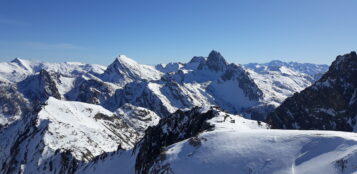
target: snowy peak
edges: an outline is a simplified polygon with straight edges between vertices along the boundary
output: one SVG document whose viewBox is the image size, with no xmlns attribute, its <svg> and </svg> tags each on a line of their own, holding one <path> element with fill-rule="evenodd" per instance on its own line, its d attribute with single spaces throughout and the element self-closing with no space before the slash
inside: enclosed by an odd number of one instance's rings
<svg viewBox="0 0 357 174">
<path fill-rule="evenodd" d="M 116 58 L 114 62 L 108 66 L 108 67 L 102 75 L 102 77 L 104 80 L 112 82 L 121 84 L 125 84 L 125 83 L 137 80 L 155 80 L 160 78 L 161 76 L 161 72 L 160 72 L 153 67 L 151 66 L 138 64 L 137 62 L 123 55 L 121 55 Z"/>
<path fill-rule="evenodd" d="M 218 72 L 219 71 L 224 71 L 226 69 L 227 63 L 223 56 L 217 51 L 213 50 L 212 50 L 207 58 L 205 62 L 201 62 L 201 63 L 198 68 L 199 69 L 204 69 L 206 67 L 211 70 Z"/>
<path fill-rule="evenodd" d="M 26 70 L 28 71 L 32 71 L 32 69 L 29 63 L 29 61 L 23 59 L 17 58 L 16 58 L 10 62 L 13 63 L 14 63 Z"/>
<path fill-rule="evenodd" d="M 118 61 L 124 64 L 139 64 L 137 62 L 129 58 L 125 55 L 119 55 L 118 57 L 117 55 L 116 61 Z"/>
</svg>

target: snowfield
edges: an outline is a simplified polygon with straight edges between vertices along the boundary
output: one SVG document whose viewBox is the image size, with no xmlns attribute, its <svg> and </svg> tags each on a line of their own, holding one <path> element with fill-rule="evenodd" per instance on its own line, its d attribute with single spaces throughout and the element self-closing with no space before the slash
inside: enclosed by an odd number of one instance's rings
<svg viewBox="0 0 357 174">
<path fill-rule="evenodd" d="M 201 144 L 197 146 L 192 144 L 189 140 L 182 141 L 171 146 L 165 150 L 165 160 L 160 162 L 162 166 L 169 165 L 172 172 L 177 174 L 214 173 L 245 173 L 266 173 L 289 174 L 320 173 L 328 174 L 345 173 L 357 173 L 357 135 L 352 133 L 325 131 L 303 131 L 281 130 L 253 130 L 235 131 L 223 129 L 211 132 L 206 132 L 197 137 L 201 140 Z"/>
</svg>

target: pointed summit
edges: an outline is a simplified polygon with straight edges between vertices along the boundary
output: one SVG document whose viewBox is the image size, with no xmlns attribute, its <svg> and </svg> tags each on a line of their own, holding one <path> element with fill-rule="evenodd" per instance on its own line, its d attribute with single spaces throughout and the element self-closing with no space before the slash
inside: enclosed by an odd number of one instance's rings
<svg viewBox="0 0 357 174">
<path fill-rule="evenodd" d="M 213 50 L 212 50 L 207 58 L 208 59 L 204 62 L 202 62 L 198 68 L 198 69 L 202 69 L 206 66 L 209 69 L 213 70 L 217 72 L 220 71 L 224 71 L 226 69 L 227 63 L 223 56 L 217 51 Z"/>
<path fill-rule="evenodd" d="M 116 83 L 125 83 L 137 80 L 147 79 L 145 80 L 159 79 L 160 77 L 160 72 L 158 71 L 153 67 L 146 65 L 142 65 L 124 55 L 119 55 L 114 61 L 113 63 L 109 65 L 102 76 L 104 80 Z"/>
<path fill-rule="evenodd" d="M 15 63 L 19 66 L 23 68 L 28 71 L 32 71 L 32 68 L 30 66 L 30 62 L 26 60 L 22 59 L 21 59 L 17 57 L 18 58 L 13 59 L 11 62 L 11 63 Z"/>
<path fill-rule="evenodd" d="M 22 61 L 23 60 L 18 57 L 17 57 L 10 62 L 15 63 L 21 63 Z"/>
<path fill-rule="evenodd" d="M 117 56 L 115 61 L 113 61 L 121 64 L 131 65 L 134 66 L 138 64 L 137 62 L 130 58 L 124 55 L 121 55 Z"/>
</svg>

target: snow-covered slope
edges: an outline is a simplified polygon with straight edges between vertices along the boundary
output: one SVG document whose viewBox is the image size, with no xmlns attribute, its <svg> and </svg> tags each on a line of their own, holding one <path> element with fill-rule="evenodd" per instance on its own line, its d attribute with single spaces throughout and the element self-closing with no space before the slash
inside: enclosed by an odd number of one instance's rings
<svg viewBox="0 0 357 174">
<path fill-rule="evenodd" d="M 224 129 L 220 129 L 212 132 L 205 132 L 193 139 L 189 139 L 179 142 L 167 147 L 163 150 L 162 154 L 151 169 L 150 173 L 157 173 L 161 172 L 166 173 L 184 174 L 207 173 L 223 173 L 227 174 L 234 173 L 271 173 L 284 174 L 307 173 L 322 173 L 326 174 L 347 173 L 351 173 L 356 172 L 357 152 L 357 135 L 350 133 L 335 132 L 303 131 L 263 130 L 253 130 L 235 131 Z"/>
<path fill-rule="evenodd" d="M 15 85 L 6 83 L 0 83 L 0 129 L 11 124 L 15 121 L 21 118 L 26 114 L 32 110 L 32 108 L 30 102 L 19 92 L 17 90 Z"/>
<path fill-rule="evenodd" d="M 248 70 L 252 77 L 264 94 L 265 99 L 275 106 L 279 105 L 288 97 L 292 96 L 295 92 L 299 92 L 309 86 L 321 77 L 328 69 L 328 65 L 323 65 L 306 63 L 288 62 L 284 62 L 275 60 L 270 62 L 261 64 L 255 63 L 246 64 L 244 65 Z"/>
<path fill-rule="evenodd" d="M 124 150 L 128 150 L 132 148 L 138 140 L 142 137 L 147 126 L 152 126 L 156 124 L 158 117 L 154 114 L 142 108 L 131 107 L 131 112 L 123 112 L 118 116 L 100 106 L 78 102 L 61 101 L 51 97 L 46 102 L 44 106 L 37 108 L 35 112 L 27 116 L 8 127 L 0 130 L 0 155 L 0 173 L 36 173 L 70 173 L 76 170 L 79 164 L 93 160 L 97 156 L 120 149 Z M 141 118 L 141 129 L 137 131 L 137 127 L 131 127 L 128 120 Z M 153 118 L 147 120 L 144 118 Z M 120 110 L 125 111 L 126 108 Z"/>
<path fill-rule="evenodd" d="M 266 71 L 263 73 L 258 73 L 252 70 L 247 70 L 254 81 L 263 92 L 264 96 L 264 100 L 268 102 L 276 107 L 280 105 L 286 98 L 292 96 L 295 92 L 299 92 L 311 85 L 313 81 L 311 77 L 305 74 L 294 71 L 288 68 L 283 66 L 275 69 Z"/>
</svg>

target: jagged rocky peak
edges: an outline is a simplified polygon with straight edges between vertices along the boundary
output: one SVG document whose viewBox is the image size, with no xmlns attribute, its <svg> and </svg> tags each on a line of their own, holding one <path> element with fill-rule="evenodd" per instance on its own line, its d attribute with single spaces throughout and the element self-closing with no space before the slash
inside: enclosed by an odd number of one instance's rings
<svg viewBox="0 0 357 174">
<path fill-rule="evenodd" d="M 178 71 L 184 64 L 183 64 L 179 62 L 171 62 L 167 64 L 159 64 L 155 66 L 156 69 L 164 73 L 169 73 Z"/>
<path fill-rule="evenodd" d="M 217 51 L 213 50 L 212 50 L 207 58 L 205 62 L 201 62 L 198 68 L 199 69 L 204 69 L 206 66 L 209 69 L 213 70 L 217 72 L 220 71 L 224 71 L 226 69 L 227 63 L 223 56 Z"/>
<path fill-rule="evenodd" d="M 189 63 L 201 63 L 199 62 L 205 61 L 205 57 L 201 56 L 194 56 L 190 61 Z"/>
<path fill-rule="evenodd" d="M 347 54 L 340 56 L 342 55 L 337 56 L 336 61 L 334 61 L 330 67 L 328 75 L 329 74 L 331 74 L 331 72 L 353 70 L 357 69 L 357 67 L 355 65 L 357 61 L 357 56 L 355 51 L 350 52 L 352 53 Z"/>
<path fill-rule="evenodd" d="M 297 129 L 315 129 L 324 130 L 357 131 L 357 124 L 356 126 L 357 117 L 357 56 L 355 52 L 341 56 L 338 56 L 329 69 L 316 83 L 299 93 L 297 93 L 283 102 L 277 109 L 268 116 L 268 121 L 272 126 L 274 128 Z"/>
</svg>

